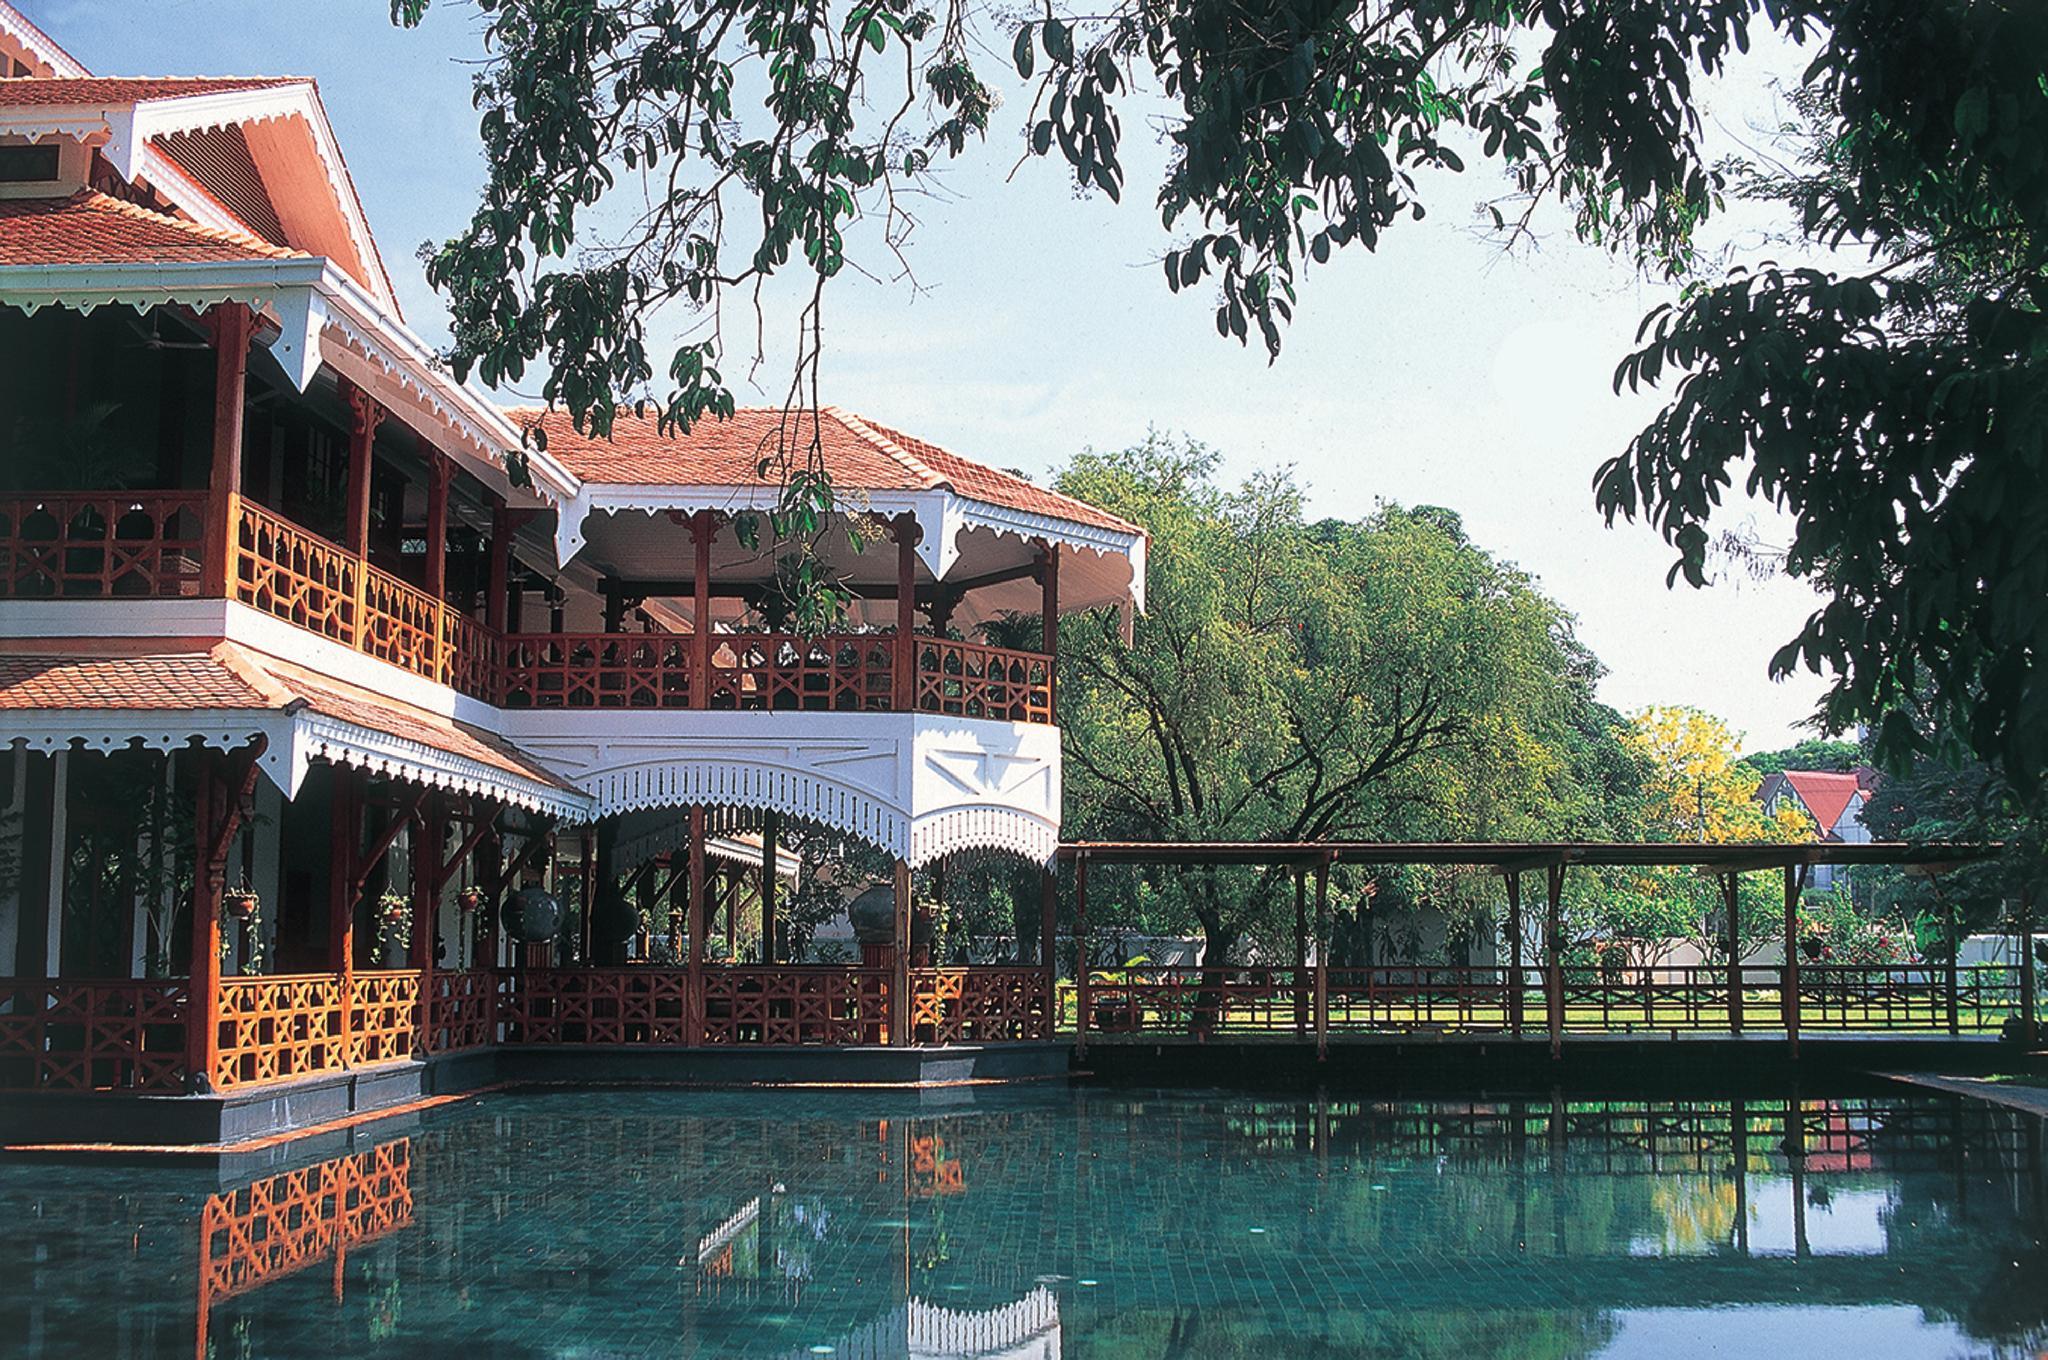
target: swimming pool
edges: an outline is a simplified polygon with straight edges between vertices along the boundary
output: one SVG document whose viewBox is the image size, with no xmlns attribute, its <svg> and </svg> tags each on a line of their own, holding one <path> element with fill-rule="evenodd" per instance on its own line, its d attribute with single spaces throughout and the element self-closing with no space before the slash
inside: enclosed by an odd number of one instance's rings
<svg viewBox="0 0 2048 1360">
<path fill-rule="evenodd" d="M 1919 1356 L 2031 1355 L 2048 1343 L 2047 1155 L 2039 1119 L 1963 1100 L 1891 1096 L 1802 1101 L 1382 1101 L 1062 1088 L 983 1089 L 917 1094 L 607 1090 L 493 1094 L 371 1129 L 253 1176 L 159 1168 L 0 1166 L 0 1349 L 30 1357 L 407 1355 L 550 1356 L 1460 1357 Z"/>
</svg>

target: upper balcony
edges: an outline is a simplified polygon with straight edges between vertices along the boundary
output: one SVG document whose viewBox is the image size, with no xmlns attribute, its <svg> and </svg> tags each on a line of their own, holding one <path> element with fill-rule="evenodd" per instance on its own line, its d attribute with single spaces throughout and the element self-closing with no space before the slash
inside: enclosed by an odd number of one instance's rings
<svg viewBox="0 0 2048 1360">
<path fill-rule="evenodd" d="M 83 435 L 58 430 L 14 462 L 13 480 L 56 475 L 0 494 L 0 600 L 224 599 L 499 709 L 909 712 L 1038 725 L 1054 722 L 1056 617 L 1064 610 L 1134 602 L 1142 583 L 1142 534 L 1099 512 L 833 410 L 815 432 L 846 508 L 812 552 L 852 605 L 840 627 L 814 636 L 790 630 L 780 579 L 787 552 L 758 517 L 756 535 L 741 535 L 732 521 L 772 506 L 779 485 L 761 469 L 782 412 L 748 412 L 678 440 L 622 415 L 616 443 L 588 440 L 546 416 L 551 456 L 574 480 L 574 494 L 521 503 L 467 461 L 443 453 L 348 379 L 323 376 L 300 394 L 256 363 L 261 343 L 243 353 L 233 466 L 196 436 L 134 410 Z M 12 350 L 70 354 L 73 371 L 49 373 L 44 393 L 85 382 L 102 404 L 190 408 L 220 397 L 221 367 L 184 353 L 218 341 L 218 330 L 164 314 L 145 318 L 153 336 L 171 335 L 154 368 L 103 363 L 128 337 L 105 317 L 0 317 Z M 117 465 L 81 444 L 157 444 Z M 52 489 L 63 479 L 125 483 L 123 489 Z"/>
</svg>

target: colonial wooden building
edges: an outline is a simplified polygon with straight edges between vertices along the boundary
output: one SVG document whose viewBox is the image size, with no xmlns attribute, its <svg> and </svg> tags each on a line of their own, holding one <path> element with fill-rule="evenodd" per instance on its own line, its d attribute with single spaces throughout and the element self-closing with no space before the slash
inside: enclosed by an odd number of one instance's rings
<svg viewBox="0 0 2048 1360">
<path fill-rule="evenodd" d="M 226 1093 L 301 1081 L 341 1082 L 495 1045 L 884 1045 L 1050 1036 L 1053 979 L 1042 940 L 1003 967 L 914 966 L 908 943 L 913 873 L 967 852 L 1049 863 L 1059 839 L 1056 620 L 1067 612 L 1142 606 L 1145 536 L 1116 517 L 850 412 L 743 411 L 677 439 L 624 415 L 611 441 L 583 438 L 558 414 L 504 409 L 454 379 L 407 326 L 315 85 L 307 79 L 97 77 L 0 2 L 0 814 L 0 1088 L 41 1092 Z M 894 938 L 845 967 L 794 963 L 778 945 L 777 898 L 792 824 L 859 837 L 893 860 Z M 855 601 L 844 628 L 819 637 L 786 626 L 777 568 L 790 545 L 738 529 L 780 491 L 763 457 L 816 440 L 843 508 L 818 551 Z M 518 486 L 505 469 L 536 425 L 548 435 Z M 712 948 L 744 916 L 751 950 Z M 566 933 L 528 887 L 568 901 Z M 988 645 L 1026 620 L 1030 646 Z"/>
</svg>

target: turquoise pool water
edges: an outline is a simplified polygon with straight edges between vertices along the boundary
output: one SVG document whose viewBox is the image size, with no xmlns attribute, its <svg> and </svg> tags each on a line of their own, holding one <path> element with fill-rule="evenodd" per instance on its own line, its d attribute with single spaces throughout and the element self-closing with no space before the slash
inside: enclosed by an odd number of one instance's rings
<svg viewBox="0 0 2048 1360">
<path fill-rule="evenodd" d="M 981 1088 L 938 1099 L 839 1092 L 736 1093 L 605 1091 L 491 1095 L 399 1122 L 252 1176 L 157 1169 L 0 1166 L 0 1353 L 33 1357 L 545 1356 L 1188 1357 L 1885 1357 L 2032 1356 L 2048 1345 L 2047 1155 L 2040 1120 L 1972 1103 L 1937 1099 L 1638 1103 L 1291 1100 L 1236 1095 Z"/>
</svg>

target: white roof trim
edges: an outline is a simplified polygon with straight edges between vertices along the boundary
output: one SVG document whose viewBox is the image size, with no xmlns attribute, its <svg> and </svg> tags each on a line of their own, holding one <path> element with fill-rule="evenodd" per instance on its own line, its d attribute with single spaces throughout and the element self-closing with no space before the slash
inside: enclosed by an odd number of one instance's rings
<svg viewBox="0 0 2048 1360">
<path fill-rule="evenodd" d="M 50 67 L 56 76 L 77 78 L 90 76 L 91 72 L 5 0 L 0 0 L 0 31 L 26 50 L 39 61 Z"/>
<path fill-rule="evenodd" d="M 583 820 L 590 814 L 591 800 L 583 794 L 519 775 L 421 743 L 308 710 L 295 714 L 289 738 L 287 795 L 294 797 L 312 760 L 318 758 L 441 789 L 496 798 L 522 808 L 571 821 Z"/>
</svg>

